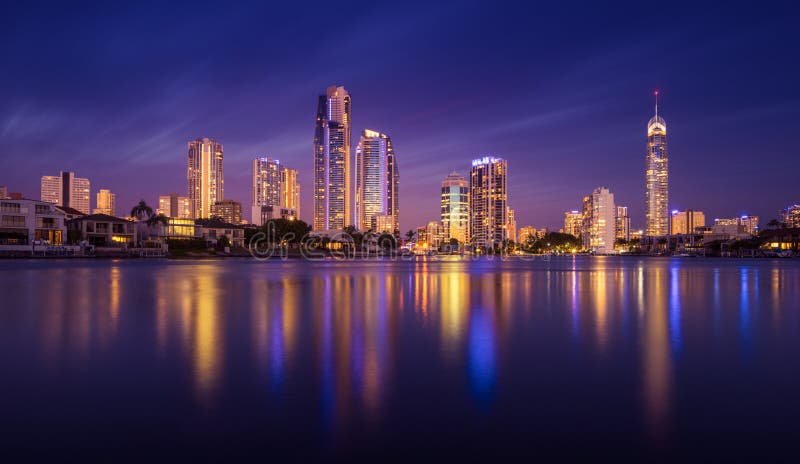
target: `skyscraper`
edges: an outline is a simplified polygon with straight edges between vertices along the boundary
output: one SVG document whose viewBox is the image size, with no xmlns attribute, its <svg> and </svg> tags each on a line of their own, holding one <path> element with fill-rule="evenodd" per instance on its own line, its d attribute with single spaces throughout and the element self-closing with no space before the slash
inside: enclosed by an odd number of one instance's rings
<svg viewBox="0 0 800 464">
<path fill-rule="evenodd" d="M 191 206 L 191 202 L 189 198 L 175 193 L 172 194 L 159 196 L 159 205 L 156 213 L 172 218 L 189 219 L 192 217 Z"/>
<path fill-rule="evenodd" d="M 211 208 L 211 217 L 219 217 L 225 222 L 232 224 L 240 224 L 242 221 L 242 208 L 241 203 L 229 199 L 216 202 Z"/>
<path fill-rule="evenodd" d="M 627 206 L 616 206 L 616 239 L 628 241 L 630 240 L 630 220 Z"/>
<path fill-rule="evenodd" d="M 507 166 L 506 160 L 492 156 L 484 156 L 484 157 L 473 160 L 470 176 L 470 209 L 471 219 L 470 230 L 472 243 L 476 246 L 490 248 L 496 245 L 501 245 L 507 238 Z"/>
<path fill-rule="evenodd" d="M 280 195 L 279 199 L 281 207 L 285 209 L 295 217 L 300 217 L 300 189 L 297 170 L 282 166 L 280 170 Z"/>
<path fill-rule="evenodd" d="M 8 190 L 6 186 L 0 186 L 0 199 L 4 199 L 8 198 Z"/>
<path fill-rule="evenodd" d="M 589 244 L 589 250 L 594 253 L 604 254 L 613 253 L 616 235 L 616 207 L 614 201 L 614 195 L 606 187 L 600 187 L 595 189 L 590 197 L 590 205 Z"/>
<path fill-rule="evenodd" d="M 313 230 L 340 230 L 352 224 L 351 199 L 350 147 L 351 143 L 351 97 L 344 87 L 338 86 L 327 87 L 326 94 L 319 97 L 314 140 L 314 219 Z"/>
<path fill-rule="evenodd" d="M 41 201 L 52 203 L 60 206 L 73 208 L 85 214 L 90 214 L 90 183 L 88 179 L 75 177 L 73 172 L 62 172 L 57 176 L 43 176 L 41 180 Z"/>
<path fill-rule="evenodd" d="M 506 227 L 507 233 L 507 239 L 514 242 L 517 242 L 517 225 L 515 217 L 515 211 L 511 208 L 507 208 L 507 223 Z"/>
<path fill-rule="evenodd" d="M 96 207 L 93 214 L 104 214 L 115 217 L 116 213 L 115 205 L 116 201 L 116 195 L 109 190 L 105 189 L 100 189 L 96 195 Z"/>
<path fill-rule="evenodd" d="M 564 212 L 564 233 L 574 235 L 577 239 L 581 234 L 581 225 L 583 216 L 581 212 L 576 210 Z"/>
<path fill-rule="evenodd" d="M 447 176 L 443 181 L 441 185 L 441 223 L 444 228 L 447 239 L 456 239 L 462 244 L 468 243 L 470 239 L 469 224 L 470 219 L 469 208 L 469 186 L 468 181 L 454 171 Z"/>
<path fill-rule="evenodd" d="M 668 200 L 668 157 L 666 121 L 658 115 L 658 92 L 656 91 L 655 116 L 650 119 L 647 128 L 646 187 L 646 236 L 662 236 L 668 234 L 669 219 Z"/>
<path fill-rule="evenodd" d="M 361 230 L 376 229 L 375 217 L 379 215 L 388 215 L 392 217 L 391 231 L 399 230 L 399 174 L 391 139 L 388 135 L 366 129 L 361 136 L 356 151 L 356 173 L 355 177 L 356 191 L 355 207 L 356 211 L 356 227 Z"/>
<path fill-rule="evenodd" d="M 253 224 L 261 225 L 270 219 L 282 217 L 298 217 L 300 203 L 299 196 L 299 185 L 297 181 L 297 171 L 281 164 L 279 160 L 266 157 L 253 159 L 253 174 L 251 220 Z"/>
<path fill-rule="evenodd" d="M 689 209 L 685 211 L 673 211 L 670 221 L 670 233 L 674 235 L 679 234 L 683 235 L 694 234 L 697 227 L 704 227 L 706 224 L 704 212 Z"/>
<path fill-rule="evenodd" d="M 211 206 L 224 199 L 223 145 L 215 141 L 207 138 L 199 138 L 193 141 L 188 142 L 188 167 L 187 171 L 188 191 L 191 207 L 191 214 L 193 219 L 209 218 L 211 213 Z"/>
</svg>

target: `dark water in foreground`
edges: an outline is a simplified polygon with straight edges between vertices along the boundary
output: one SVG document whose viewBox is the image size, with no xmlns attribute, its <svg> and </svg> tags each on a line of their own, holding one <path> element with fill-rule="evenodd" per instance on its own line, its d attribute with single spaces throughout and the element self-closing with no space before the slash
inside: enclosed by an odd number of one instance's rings
<svg viewBox="0 0 800 464">
<path fill-rule="evenodd" d="M 313 457 L 487 456 L 530 456 L 654 458 L 746 458 L 792 456 L 800 433 L 800 261 L 602 258 L 568 258 L 545 261 L 284 263 L 245 261 L 0 261 L 0 454 L 27 450 L 61 456 L 181 458 L 247 455 Z"/>
</svg>

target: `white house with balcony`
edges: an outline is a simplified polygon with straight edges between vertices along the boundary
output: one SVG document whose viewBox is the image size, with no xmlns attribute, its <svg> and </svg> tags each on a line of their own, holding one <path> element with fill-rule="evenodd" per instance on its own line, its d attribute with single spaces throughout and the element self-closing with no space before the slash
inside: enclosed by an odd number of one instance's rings
<svg viewBox="0 0 800 464">
<path fill-rule="evenodd" d="M 28 248 L 35 243 L 55 245 L 61 245 L 66 239 L 65 215 L 53 204 L 36 200 L 24 199 L 15 200 L 3 199 L 0 203 L 0 246 L 9 249 L 23 246 Z"/>
</svg>

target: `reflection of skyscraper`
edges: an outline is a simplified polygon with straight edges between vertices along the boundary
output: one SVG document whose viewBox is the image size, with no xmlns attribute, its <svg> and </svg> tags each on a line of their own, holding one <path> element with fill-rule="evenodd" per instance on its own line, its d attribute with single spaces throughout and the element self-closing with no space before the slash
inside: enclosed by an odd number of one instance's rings
<svg viewBox="0 0 800 464">
<path fill-rule="evenodd" d="M 486 156 L 481 158 L 473 160 L 470 176 L 470 205 L 471 223 L 470 228 L 471 240 L 475 246 L 490 247 L 502 244 L 507 238 L 507 160 L 490 156 Z"/>
<path fill-rule="evenodd" d="M 188 193 L 190 199 L 192 219 L 204 218 L 209 218 L 211 213 L 211 206 L 224 199 L 223 145 L 207 138 L 199 138 L 193 141 L 188 142 L 187 146 L 188 152 L 188 166 L 187 171 Z"/>
<path fill-rule="evenodd" d="M 658 105 L 657 100 L 658 92 L 656 92 L 655 116 L 651 118 L 648 124 L 646 172 L 646 235 L 651 236 L 668 235 L 668 155 L 667 146 L 666 123 L 664 119 L 658 115 Z"/>
<path fill-rule="evenodd" d="M 391 139 L 388 135 L 369 130 L 364 130 L 356 150 L 356 173 L 355 177 L 356 191 L 356 227 L 362 230 L 377 229 L 377 215 L 387 215 L 391 217 L 391 225 L 389 231 L 399 230 L 399 175 Z"/>
<path fill-rule="evenodd" d="M 441 188 L 441 221 L 448 239 L 456 239 L 462 244 L 469 242 L 469 186 L 466 180 L 456 172 L 454 171 L 443 180 Z"/>
<path fill-rule="evenodd" d="M 327 88 L 326 95 L 319 96 L 314 141 L 314 220 L 313 229 L 318 230 L 340 230 L 352 223 L 351 204 L 350 146 L 351 142 L 351 97 L 344 87 L 331 86 Z"/>
<path fill-rule="evenodd" d="M 90 214 L 90 183 L 88 179 L 75 177 L 75 174 L 71 172 L 62 172 L 57 176 L 43 176 L 41 180 L 41 201 L 52 203 L 60 206 L 73 208 L 86 214 Z"/>
</svg>

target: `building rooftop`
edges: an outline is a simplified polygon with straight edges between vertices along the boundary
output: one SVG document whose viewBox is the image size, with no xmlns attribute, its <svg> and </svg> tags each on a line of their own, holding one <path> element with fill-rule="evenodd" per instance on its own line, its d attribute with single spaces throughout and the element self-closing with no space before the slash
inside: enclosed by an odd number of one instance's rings
<svg viewBox="0 0 800 464">
<path fill-rule="evenodd" d="M 240 229 L 244 226 L 240 225 L 233 224 L 226 222 L 219 218 L 211 218 L 209 219 L 199 219 L 195 220 L 195 224 L 201 226 L 205 228 L 224 229 Z"/>
<path fill-rule="evenodd" d="M 134 222 L 127 219 L 117 217 L 98 213 L 99 214 L 83 215 L 80 217 L 68 221 L 68 222 L 89 220 L 87 221 L 106 222 L 129 223 Z"/>
</svg>

